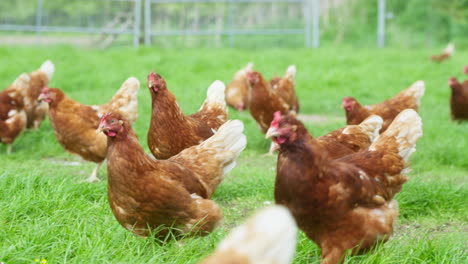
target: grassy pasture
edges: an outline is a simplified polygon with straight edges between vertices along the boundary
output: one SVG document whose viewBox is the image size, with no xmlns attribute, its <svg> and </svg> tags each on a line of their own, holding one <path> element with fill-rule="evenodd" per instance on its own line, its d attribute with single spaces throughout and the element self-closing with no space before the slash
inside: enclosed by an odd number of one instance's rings
<svg viewBox="0 0 468 264">
<path fill-rule="evenodd" d="M 297 89 L 301 104 L 301 113 L 325 116 L 325 121 L 306 124 L 313 135 L 318 136 L 344 125 L 344 112 L 339 106 L 344 95 L 353 95 L 364 104 L 380 102 L 420 79 L 426 81 L 426 91 L 420 112 L 423 119 L 424 133 L 412 158 L 412 170 L 409 180 L 397 196 L 400 206 L 400 215 L 393 239 L 365 255 L 348 258 L 346 263 L 463 263 L 467 262 L 468 209 L 468 122 L 463 124 L 451 123 L 449 116 L 449 89 L 446 81 L 451 74 L 462 79 L 462 66 L 467 63 L 468 51 L 457 51 L 454 58 L 441 64 L 430 63 L 427 58 L 434 50 L 358 49 L 269 49 L 265 50 L 205 49 L 161 50 L 153 48 L 116 48 L 103 51 L 47 46 L 40 48 L 0 47 L 0 87 L 7 87 L 21 72 L 35 70 L 45 59 L 50 59 L 56 64 L 56 71 L 50 86 L 63 89 L 67 95 L 85 104 L 101 104 L 109 99 L 127 77 L 135 76 L 143 83 L 139 95 L 139 118 L 134 125 L 141 143 L 147 151 L 146 138 L 151 113 L 150 96 L 146 86 L 146 76 L 152 68 L 164 77 L 186 114 L 197 110 L 204 99 L 208 85 L 217 78 L 228 83 L 234 72 L 249 61 L 269 78 L 274 74 L 282 74 L 289 64 L 297 64 Z M 80 183 L 92 172 L 93 165 L 65 152 L 57 142 L 47 120 L 38 131 L 27 131 L 13 144 L 13 155 L 5 156 L 6 146 L 0 145 L 0 261 L 8 264 L 35 263 L 35 259 L 46 259 L 50 263 L 195 263 L 209 254 L 230 229 L 240 223 L 257 209 L 272 201 L 276 158 L 262 156 L 268 149 L 269 143 L 258 130 L 249 113 L 239 113 L 230 109 L 231 119 L 240 119 L 245 123 L 248 146 L 241 156 L 236 167 L 218 189 L 213 198 L 224 209 L 224 222 L 213 234 L 202 238 L 190 238 L 178 243 L 170 241 L 164 245 L 134 236 L 119 225 L 110 211 L 106 193 L 106 170 L 104 165 L 100 171 L 101 182 L 94 184 Z M 301 233 L 298 240 L 295 263 L 319 263 L 320 250 Z"/>
</svg>

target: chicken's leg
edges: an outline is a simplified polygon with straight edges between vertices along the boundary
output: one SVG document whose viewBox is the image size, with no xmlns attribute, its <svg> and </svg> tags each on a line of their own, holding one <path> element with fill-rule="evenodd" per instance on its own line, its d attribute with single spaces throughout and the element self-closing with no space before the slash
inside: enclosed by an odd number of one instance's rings
<svg viewBox="0 0 468 264">
<path fill-rule="evenodd" d="M 97 163 L 95 168 L 90 176 L 86 181 L 90 183 L 97 182 L 101 180 L 97 177 L 97 176 L 99 169 L 102 164 L 102 162 L 98 163 Z"/>
<path fill-rule="evenodd" d="M 12 144 L 7 144 L 7 154 L 10 155 L 12 151 Z"/>
</svg>

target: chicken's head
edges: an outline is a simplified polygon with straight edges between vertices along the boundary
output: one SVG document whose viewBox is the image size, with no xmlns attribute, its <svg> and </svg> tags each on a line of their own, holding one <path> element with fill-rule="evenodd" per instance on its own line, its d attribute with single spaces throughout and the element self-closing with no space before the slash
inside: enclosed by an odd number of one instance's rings
<svg viewBox="0 0 468 264">
<path fill-rule="evenodd" d="M 250 85 L 254 86 L 256 84 L 260 82 L 261 78 L 260 73 L 255 71 L 247 71 L 247 79 L 250 84 Z"/>
<path fill-rule="evenodd" d="M 467 64 L 464 68 L 464 73 L 468 75 L 468 66 Z"/>
<path fill-rule="evenodd" d="M 343 98 L 341 106 L 343 108 L 347 111 L 349 111 L 353 110 L 356 105 L 357 101 L 352 97 L 346 96 L 348 97 Z"/>
<path fill-rule="evenodd" d="M 53 88 L 49 88 L 46 86 L 44 86 L 38 98 L 38 101 L 43 101 L 50 104 L 56 101 L 57 99 L 57 95 L 60 94 L 58 89 Z"/>
<path fill-rule="evenodd" d="M 448 85 L 452 88 L 457 87 L 459 84 L 458 80 L 456 78 L 452 77 L 451 76 L 448 80 Z"/>
<path fill-rule="evenodd" d="M 120 114 L 114 113 L 106 113 L 101 119 L 97 132 L 102 132 L 107 136 L 113 138 L 124 131 L 124 123 L 123 119 Z"/>
<path fill-rule="evenodd" d="M 292 115 L 282 115 L 280 111 L 274 112 L 274 118 L 266 134 L 266 138 L 272 138 L 273 142 L 281 146 L 286 143 L 291 143 L 295 141 L 298 137 L 301 134 L 305 131 L 307 133 L 302 123 L 298 120 Z"/>
<path fill-rule="evenodd" d="M 163 89 L 166 89 L 166 83 L 164 79 L 158 74 L 154 72 L 154 69 L 148 76 L 148 88 L 155 93 Z"/>
</svg>

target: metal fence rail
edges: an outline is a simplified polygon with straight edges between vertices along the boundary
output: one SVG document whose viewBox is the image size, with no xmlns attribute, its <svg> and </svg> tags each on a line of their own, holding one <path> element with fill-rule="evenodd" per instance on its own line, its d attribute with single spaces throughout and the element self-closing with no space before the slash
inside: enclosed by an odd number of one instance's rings
<svg viewBox="0 0 468 264">
<path fill-rule="evenodd" d="M 318 31 L 318 6 L 319 0 L 145 0 L 145 5 L 144 28 L 145 44 L 150 46 L 152 37 L 169 36 L 219 36 L 221 35 L 229 37 L 229 46 L 234 47 L 234 39 L 236 35 L 304 35 L 305 46 L 310 47 L 312 43 L 314 47 L 318 47 L 318 40 L 319 36 Z M 152 15 L 153 5 L 160 7 L 164 5 L 173 4 L 207 4 L 205 3 L 216 4 L 225 4 L 227 11 L 227 22 L 223 24 L 222 29 L 158 29 L 154 30 L 154 25 L 152 19 Z M 272 3 L 283 4 L 297 4 L 302 5 L 303 13 L 303 26 L 300 28 L 274 28 L 246 29 L 236 28 L 235 24 L 236 10 L 236 6 L 240 4 L 248 5 L 249 4 L 274 4 Z M 314 3 L 315 16 L 314 25 L 313 41 L 311 41 L 311 3 Z"/>
<path fill-rule="evenodd" d="M 129 3 L 134 6 L 130 10 L 126 10 L 131 16 L 126 17 L 127 21 L 121 24 L 125 25 L 125 27 L 118 27 L 118 25 L 113 25 L 113 27 L 105 25 L 93 26 L 72 26 L 60 25 L 56 26 L 47 24 L 45 20 L 45 12 L 47 9 L 46 4 L 53 2 L 55 0 L 36 0 L 35 26 L 33 23 L 28 25 L 16 23 L 12 23 L 7 19 L 2 24 L 0 21 L 0 31 L 13 31 L 36 32 L 39 41 L 42 32 L 59 33 L 77 33 L 100 34 L 125 35 L 133 35 L 133 46 L 139 46 L 141 19 L 141 0 L 97 0 L 94 2 L 114 2 Z"/>
</svg>

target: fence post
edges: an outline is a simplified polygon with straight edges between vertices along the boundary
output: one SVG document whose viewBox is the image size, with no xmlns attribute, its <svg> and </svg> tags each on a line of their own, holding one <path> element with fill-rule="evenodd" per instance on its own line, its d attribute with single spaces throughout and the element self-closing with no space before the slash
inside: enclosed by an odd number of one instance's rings
<svg viewBox="0 0 468 264">
<path fill-rule="evenodd" d="M 313 0 L 313 17 L 312 15 L 313 23 L 313 46 L 314 48 L 318 48 L 319 47 L 320 37 L 319 31 L 320 11 L 320 0 Z"/>
<path fill-rule="evenodd" d="M 383 48 L 385 45 L 385 16 L 386 18 L 385 11 L 386 13 L 385 8 L 386 5 L 385 0 L 378 0 L 378 27 L 377 31 L 378 39 L 378 46 L 379 48 Z"/>
<path fill-rule="evenodd" d="M 234 37 L 233 30 L 234 12 L 234 8 L 233 1 L 235 0 L 229 0 L 228 5 L 228 27 L 229 43 L 229 47 L 232 48 L 234 47 Z"/>
<path fill-rule="evenodd" d="M 311 45 L 311 21 L 311 4 L 310 6 L 311 0 L 304 0 L 304 24 L 305 22 L 304 29 L 304 35 L 305 47 L 309 48 Z"/>
<path fill-rule="evenodd" d="M 41 42 L 41 34 L 42 28 L 41 30 L 42 24 L 43 6 L 43 0 L 37 0 L 36 20 L 36 30 L 37 40 L 37 44 L 40 44 Z"/>
<path fill-rule="evenodd" d="M 135 0 L 134 15 L 134 20 L 133 45 L 134 47 L 138 47 L 139 45 L 140 29 L 141 21 L 141 0 Z"/>
<path fill-rule="evenodd" d="M 145 0 L 144 12 L 145 14 L 144 18 L 145 20 L 144 25 L 145 33 L 144 31 L 145 37 L 144 35 L 145 45 L 147 45 L 147 46 L 151 44 L 151 0 Z"/>
</svg>

